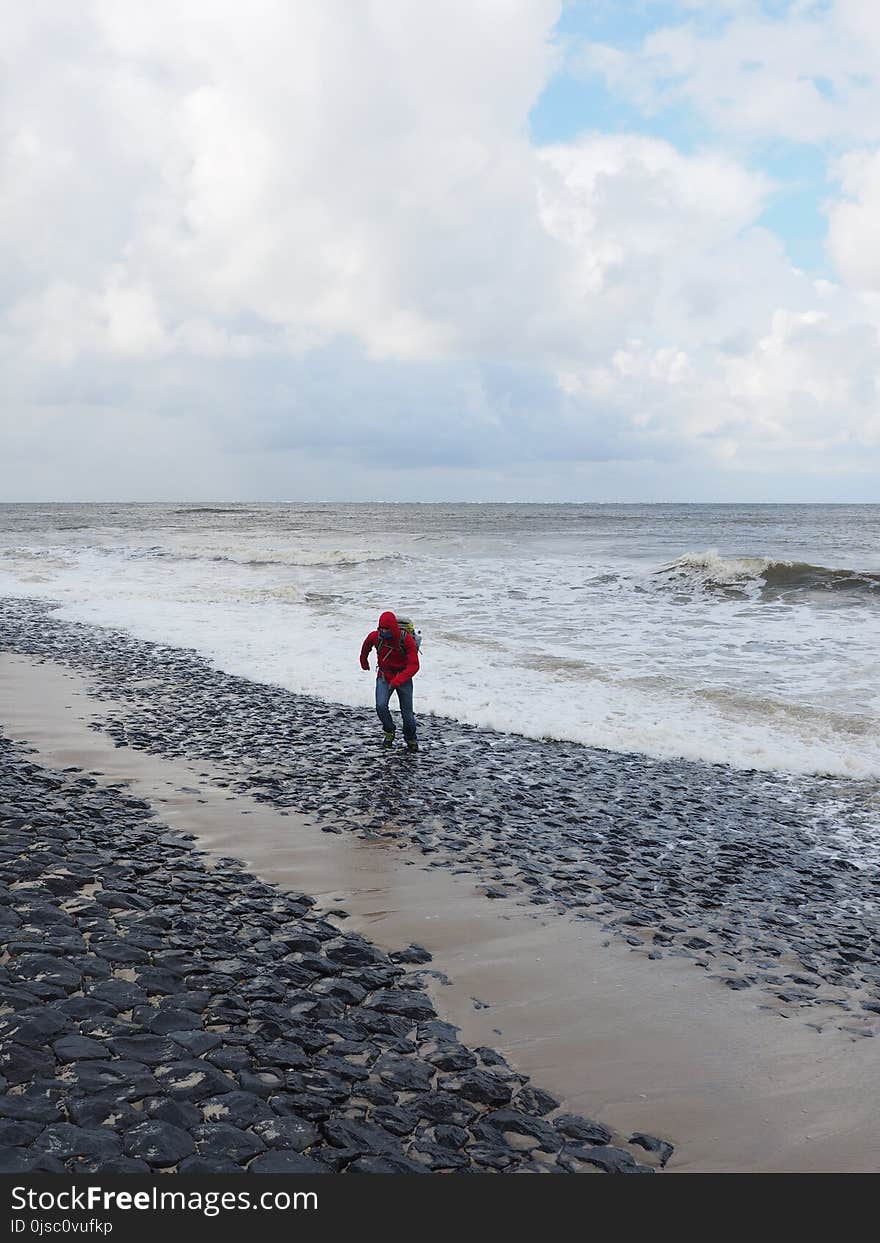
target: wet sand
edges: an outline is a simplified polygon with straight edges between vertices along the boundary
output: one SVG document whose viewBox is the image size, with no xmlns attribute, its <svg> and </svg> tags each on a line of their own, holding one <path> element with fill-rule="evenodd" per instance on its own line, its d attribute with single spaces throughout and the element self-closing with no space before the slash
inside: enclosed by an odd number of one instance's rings
<svg viewBox="0 0 880 1243">
<path fill-rule="evenodd" d="M 464 1042 L 494 1046 L 570 1108 L 625 1131 L 637 1128 L 667 1138 L 677 1146 L 668 1171 L 876 1171 L 880 1166 L 880 1089 L 874 1040 L 854 1040 L 841 1031 L 817 1032 L 802 1022 L 759 1009 L 754 992 L 731 992 L 710 980 L 692 960 L 669 958 L 654 963 L 604 934 L 598 924 L 538 910 L 526 900 L 486 899 L 474 877 L 432 868 L 418 851 L 388 835 L 371 840 L 322 832 L 311 822 L 233 793 L 200 774 L 217 767 L 170 760 L 116 745 L 88 724 L 99 715 L 86 678 L 59 666 L 3 654 L 0 658 L 0 720 L 8 735 L 35 748 L 34 758 L 52 767 L 79 765 L 106 783 L 127 781 L 133 794 L 149 799 L 169 826 L 195 834 L 203 849 L 240 858 L 261 878 L 315 896 L 324 912 L 340 909 L 349 914 L 339 925 L 363 933 L 386 950 L 417 942 L 434 955 L 429 968 L 450 980 L 426 977 L 441 1016 L 458 1025 Z"/>
</svg>

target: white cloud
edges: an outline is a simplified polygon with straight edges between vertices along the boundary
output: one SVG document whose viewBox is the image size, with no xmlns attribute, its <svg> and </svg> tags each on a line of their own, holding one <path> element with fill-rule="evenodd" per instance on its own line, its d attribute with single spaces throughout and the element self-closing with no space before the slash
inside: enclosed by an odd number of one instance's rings
<svg viewBox="0 0 880 1243">
<path fill-rule="evenodd" d="M 4 52 L 8 103 L 1 121 L 0 231 L 6 280 L 0 298 L 0 348 L 9 384 L 1 416 L 9 452 L 0 486 L 21 492 L 21 461 L 34 461 L 35 479 L 90 495 L 109 480 L 133 494 L 185 495 L 199 471 L 201 495 L 285 495 L 284 482 L 318 496 L 391 487 L 394 471 L 443 470 L 457 491 L 495 486 L 498 468 L 537 480 L 568 479 L 575 462 L 656 462 L 673 489 L 689 486 L 696 462 L 759 470 L 785 445 L 807 473 L 817 466 L 862 470 L 851 449 L 876 450 L 875 305 L 880 253 L 861 265 L 880 188 L 871 150 L 841 164 L 846 199 L 831 209 L 831 244 L 850 289 L 817 285 L 791 266 L 778 240 L 756 224 L 774 186 L 732 154 L 708 148 L 686 156 L 659 138 L 594 134 L 537 151 L 527 140 L 528 113 L 557 61 L 549 36 L 559 7 L 555 0 L 445 0 L 440 8 L 393 0 L 262 0 L 250 6 L 203 0 L 95 0 L 74 18 L 52 3 L 16 6 Z M 784 47 L 770 47 L 766 22 L 744 4 L 736 9 L 728 44 L 687 29 L 656 37 L 645 61 L 650 74 L 674 70 L 687 97 L 734 127 L 758 129 L 776 114 L 805 133 L 827 133 L 839 120 L 823 95 L 794 107 L 788 89 L 816 67 L 818 22 L 803 5 Z M 758 87 L 751 102 L 721 106 L 746 72 Z M 762 69 L 741 67 L 761 36 L 768 44 Z M 838 28 L 856 32 L 857 15 L 838 5 Z M 608 59 L 615 74 L 633 66 L 617 53 Z M 861 23 L 865 48 L 880 28 Z M 636 76 L 638 88 L 653 96 L 652 78 Z"/>
<path fill-rule="evenodd" d="M 682 20 L 651 32 L 636 50 L 623 50 L 593 42 L 581 49 L 574 62 L 583 72 L 601 74 L 611 86 L 651 113 L 670 106 L 685 106 L 721 132 L 748 140 L 785 139 L 800 142 L 880 142 L 880 9 L 861 0 L 838 0 L 834 3 L 794 3 L 768 14 L 761 3 L 731 4 L 724 9 L 709 0 L 682 5 L 682 10 L 702 10 L 715 20 L 709 27 L 694 20 Z"/>
</svg>

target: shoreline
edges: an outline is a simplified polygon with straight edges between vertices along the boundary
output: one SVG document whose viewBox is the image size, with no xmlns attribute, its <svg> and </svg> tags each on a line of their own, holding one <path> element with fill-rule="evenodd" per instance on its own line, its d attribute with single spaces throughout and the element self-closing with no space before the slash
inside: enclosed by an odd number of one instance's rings
<svg viewBox="0 0 880 1243">
<path fill-rule="evenodd" d="M 289 796 L 259 797 L 265 785 L 249 792 L 216 781 L 176 771 L 182 757 L 160 757 L 142 746 L 118 746 L 121 714 L 129 714 L 126 732 L 142 727 L 131 707 L 89 699 L 90 711 L 110 728 L 111 738 L 83 724 L 78 735 L 46 690 L 46 668 L 18 673 L 18 688 L 4 698 L 15 705 L 13 736 L 27 737 L 40 748 L 40 762 L 76 755 L 117 781 L 143 762 L 139 793 L 151 787 L 157 812 L 178 827 L 197 832 L 200 847 L 246 856 L 258 876 L 320 897 L 319 909 L 344 908 L 350 916 L 336 925 L 397 949 L 409 938 L 427 946 L 435 959 L 425 967 L 454 980 L 448 987 L 428 973 L 423 982 L 442 1015 L 461 1027 L 461 1040 L 499 1048 L 513 1065 L 575 1109 L 628 1133 L 647 1130 L 677 1145 L 668 1169 L 875 1170 L 877 1091 L 872 1086 L 867 1041 L 838 1030 L 815 1031 L 804 1023 L 804 1004 L 788 1003 L 793 1020 L 756 1007 L 756 989 L 725 989 L 705 970 L 694 972 L 695 954 L 649 959 L 643 926 L 579 918 L 508 878 L 495 882 L 503 896 L 492 897 L 477 860 L 451 852 L 448 842 L 424 840 L 364 807 L 358 837 L 346 815 L 341 832 L 320 832 L 314 807 L 297 816 Z M 213 811 L 226 802 L 236 814 L 211 834 L 197 823 L 205 794 Z M 163 649 L 163 657 L 173 668 L 190 656 Z M 3 687 L 13 687 L 8 658 L 3 658 Z M 64 687 L 86 702 L 71 675 Z M 221 768 L 216 755 L 196 767 Z M 813 999 L 807 1018 L 825 1014 Z M 425 903 L 432 904 L 437 919 L 425 919 Z M 192 780 L 190 795 L 173 788 Z M 280 833 L 289 841 L 279 861 Z M 246 695 L 242 679 L 226 679 Z M 99 695 L 106 697 L 109 684 L 105 674 Z M 239 836 L 245 825 L 252 849 Z"/>
</svg>

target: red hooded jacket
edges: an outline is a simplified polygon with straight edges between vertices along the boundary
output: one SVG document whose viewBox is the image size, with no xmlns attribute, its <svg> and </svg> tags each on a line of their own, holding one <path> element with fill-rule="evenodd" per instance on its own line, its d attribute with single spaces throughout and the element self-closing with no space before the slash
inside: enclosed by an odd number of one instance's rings
<svg viewBox="0 0 880 1243">
<path fill-rule="evenodd" d="M 379 617 L 378 629 L 369 633 L 364 641 L 361 649 L 360 662 L 363 669 L 369 669 L 368 657 L 370 650 L 375 647 L 377 652 L 378 668 L 378 675 L 386 680 L 392 689 L 411 679 L 419 670 L 418 650 L 413 636 L 400 630 L 395 613 L 386 610 Z M 379 631 L 383 629 L 391 630 L 394 636 L 391 642 L 380 639 Z"/>
</svg>

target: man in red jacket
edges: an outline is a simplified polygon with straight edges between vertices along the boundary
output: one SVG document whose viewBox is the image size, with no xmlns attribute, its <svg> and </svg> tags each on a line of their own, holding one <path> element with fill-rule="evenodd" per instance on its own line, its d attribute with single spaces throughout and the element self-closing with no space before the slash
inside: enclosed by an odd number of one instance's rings
<svg viewBox="0 0 880 1243">
<path fill-rule="evenodd" d="M 369 670 L 368 656 L 371 649 L 377 648 L 376 710 L 385 731 L 383 745 L 389 747 L 394 743 L 395 727 L 389 707 L 390 695 L 396 690 L 402 715 L 404 736 L 408 750 L 416 753 L 419 749 L 413 706 L 413 678 L 419 669 L 418 650 L 413 635 L 401 631 L 394 613 L 387 610 L 380 615 L 377 629 L 368 634 L 362 645 L 360 656 L 361 668 Z"/>
</svg>

